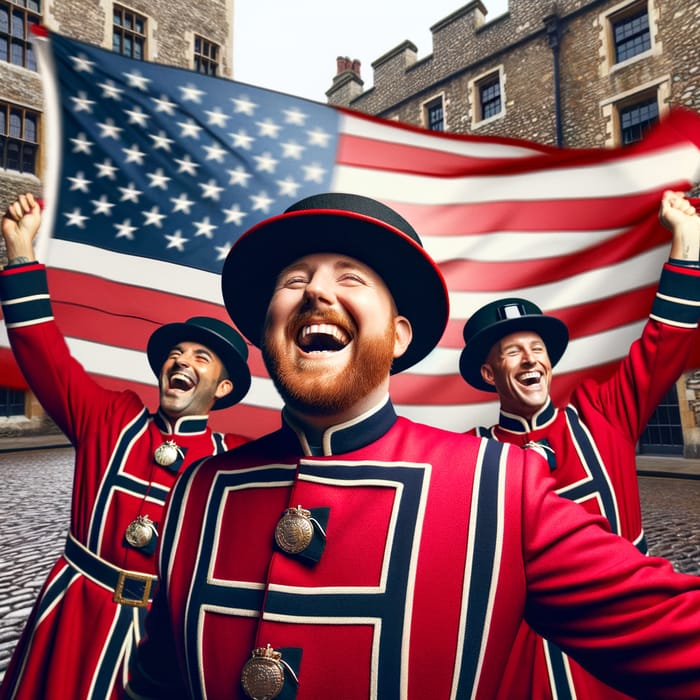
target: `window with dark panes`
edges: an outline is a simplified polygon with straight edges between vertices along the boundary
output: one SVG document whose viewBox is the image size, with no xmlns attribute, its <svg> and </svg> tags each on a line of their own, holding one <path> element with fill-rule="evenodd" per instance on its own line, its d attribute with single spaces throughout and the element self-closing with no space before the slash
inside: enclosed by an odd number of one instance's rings
<svg viewBox="0 0 700 700">
<path fill-rule="evenodd" d="M 18 415 L 24 415 L 25 407 L 25 403 L 24 392 L 5 388 L 0 388 L 0 416 L 6 417 Z"/>
<path fill-rule="evenodd" d="M 140 60 L 144 60 L 146 56 L 146 34 L 147 18 L 123 7 L 115 4 L 113 10 L 113 51 L 122 55 Z"/>
<path fill-rule="evenodd" d="M 10 170 L 37 175 L 38 136 L 39 114 L 27 109 L 6 103 L 0 102 L 0 167 L 6 170 Z"/>
<path fill-rule="evenodd" d="M 495 78 L 484 81 L 479 84 L 479 91 L 481 114 L 481 119 L 484 120 L 501 113 L 501 97 L 500 82 L 497 75 Z"/>
<path fill-rule="evenodd" d="M 619 118 L 621 134 L 621 143 L 624 145 L 634 143 L 641 140 L 648 129 L 659 121 L 658 103 L 655 95 L 643 101 L 619 109 Z"/>
<path fill-rule="evenodd" d="M 195 70 L 203 74 L 215 76 L 219 74 L 219 46 L 201 37 L 195 36 L 194 45 L 194 60 Z"/>
<path fill-rule="evenodd" d="M 33 70 L 37 69 L 36 59 L 31 42 L 31 26 L 41 22 L 40 3 L 35 0 L 28 0 L 12 2 L 1 0 L 0 5 L 0 60 L 4 61 Z"/>
<path fill-rule="evenodd" d="M 618 19 L 612 18 L 612 26 L 615 51 L 615 61 L 619 63 L 651 49 L 651 37 L 648 11 L 645 4 L 640 10 L 632 14 L 626 14 Z"/>
<path fill-rule="evenodd" d="M 444 112 L 442 100 L 439 100 L 427 106 L 427 129 L 434 131 L 444 131 Z"/>
</svg>

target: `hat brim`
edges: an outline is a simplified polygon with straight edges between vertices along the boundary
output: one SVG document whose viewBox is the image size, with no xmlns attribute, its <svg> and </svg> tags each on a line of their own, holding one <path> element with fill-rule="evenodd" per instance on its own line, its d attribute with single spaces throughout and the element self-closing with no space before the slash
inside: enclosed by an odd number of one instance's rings
<svg viewBox="0 0 700 700">
<path fill-rule="evenodd" d="M 409 319 L 413 329 L 413 339 L 404 355 L 393 361 L 392 374 L 406 369 L 424 358 L 438 344 L 447 323 L 449 306 L 446 284 L 439 269 L 421 246 L 399 229 L 371 217 L 349 211 L 312 209 L 289 212 L 259 223 L 244 234 L 231 249 L 224 264 L 222 274 L 222 291 L 226 309 L 239 330 L 255 345 L 260 347 L 267 309 L 279 272 L 304 255 L 328 252 L 346 255 L 365 263 L 381 276 L 392 295 L 399 314 Z"/>
<path fill-rule="evenodd" d="M 156 377 L 160 377 L 162 366 L 170 350 L 179 343 L 185 341 L 200 343 L 215 352 L 226 368 L 233 387 L 231 392 L 215 401 L 212 410 L 219 410 L 237 404 L 248 392 L 251 382 L 250 372 L 246 362 L 227 339 L 213 331 L 186 323 L 171 323 L 162 326 L 152 333 L 147 348 L 147 355 L 150 366 Z"/>
<path fill-rule="evenodd" d="M 489 392 L 496 392 L 496 388 L 485 381 L 481 374 L 481 367 L 485 362 L 491 349 L 496 342 L 507 335 L 521 331 L 532 331 L 538 334 L 544 341 L 552 368 L 556 365 L 561 358 L 568 344 L 568 330 L 565 324 L 557 318 L 550 316 L 525 315 L 517 318 L 506 319 L 490 325 L 476 334 L 468 343 L 462 351 L 460 358 L 460 372 L 465 381 L 475 388 Z"/>
</svg>

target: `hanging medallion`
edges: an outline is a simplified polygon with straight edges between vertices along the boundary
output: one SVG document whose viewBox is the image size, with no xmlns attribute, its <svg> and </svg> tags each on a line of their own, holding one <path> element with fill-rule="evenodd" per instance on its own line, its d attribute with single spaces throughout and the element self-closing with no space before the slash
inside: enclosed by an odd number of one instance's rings
<svg viewBox="0 0 700 700">
<path fill-rule="evenodd" d="M 125 538 L 129 545 L 136 548 L 144 548 L 150 543 L 154 535 L 157 535 L 155 524 L 147 515 L 140 515 L 128 525 L 125 532 Z"/>
<path fill-rule="evenodd" d="M 182 454 L 175 441 L 169 440 L 157 447 L 154 453 L 154 458 L 157 464 L 166 467 L 168 467 L 174 464 Z"/>
</svg>

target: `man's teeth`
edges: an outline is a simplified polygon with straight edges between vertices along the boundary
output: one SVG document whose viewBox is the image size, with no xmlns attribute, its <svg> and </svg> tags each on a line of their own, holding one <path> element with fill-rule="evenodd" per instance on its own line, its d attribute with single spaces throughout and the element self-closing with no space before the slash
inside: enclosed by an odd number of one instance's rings
<svg viewBox="0 0 700 700">
<path fill-rule="evenodd" d="M 311 324 L 304 327 L 301 332 L 301 338 L 302 340 L 312 335 L 323 335 L 330 336 L 342 345 L 347 344 L 348 340 L 347 336 L 343 330 L 336 325 L 319 323 L 320 324 Z"/>
<path fill-rule="evenodd" d="M 527 384 L 531 384 L 539 382 L 541 377 L 541 373 L 533 371 L 534 372 L 527 372 L 520 376 L 520 382 Z"/>
<path fill-rule="evenodd" d="M 191 388 L 194 384 L 191 378 L 184 374 L 180 373 L 174 373 L 170 378 L 170 383 L 171 387 L 182 389 L 187 389 Z"/>
</svg>

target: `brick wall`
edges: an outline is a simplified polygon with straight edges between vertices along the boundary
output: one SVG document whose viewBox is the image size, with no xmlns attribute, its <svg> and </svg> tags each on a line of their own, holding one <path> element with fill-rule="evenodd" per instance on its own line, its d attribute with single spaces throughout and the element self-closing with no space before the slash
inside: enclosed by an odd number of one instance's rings
<svg viewBox="0 0 700 700">
<path fill-rule="evenodd" d="M 457 133 L 472 133 L 518 137 L 551 145 L 557 142 L 555 111 L 555 51 L 551 42 L 557 43 L 562 145 L 572 147 L 593 147 L 613 144 L 617 138 L 614 106 L 644 88 L 657 90 L 662 109 L 672 104 L 700 110 L 700 47 L 696 33 L 700 22 L 700 3 L 683 0 L 647 0 L 653 29 L 653 50 L 639 59 L 611 68 L 608 56 L 610 41 L 606 37 L 609 13 L 624 11 L 633 0 L 559 0 L 555 3 L 510 0 L 507 13 L 489 22 L 484 5 L 478 0 L 467 4 L 431 26 L 432 40 L 431 52 L 420 58 L 418 48 L 408 40 L 373 62 L 373 86 L 363 92 L 328 89 L 328 102 L 387 118 L 397 119 L 416 125 L 424 125 L 425 104 L 439 95 L 443 97 L 447 130 Z M 501 75 L 505 109 L 498 118 L 485 121 L 475 120 L 474 86 L 480 77 L 496 71 Z M 551 16 L 556 6 L 556 32 L 548 33 L 547 17 Z"/>
</svg>

